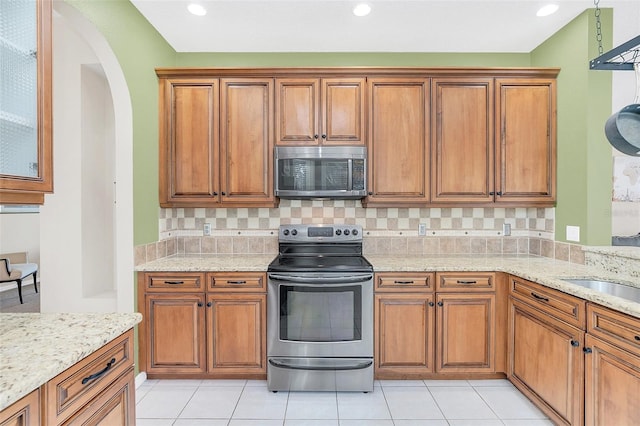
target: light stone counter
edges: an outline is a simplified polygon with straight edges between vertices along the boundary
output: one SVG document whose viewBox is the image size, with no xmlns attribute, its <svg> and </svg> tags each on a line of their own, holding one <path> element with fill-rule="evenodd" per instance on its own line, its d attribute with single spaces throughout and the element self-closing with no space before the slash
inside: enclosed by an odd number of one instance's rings
<svg viewBox="0 0 640 426">
<path fill-rule="evenodd" d="M 138 313 L 113 313 L 109 314 L 91 313 L 26 313 L 20 314 L 2 313 L 0 317 L 0 410 L 2 410 L 56 376 L 131 328 L 142 320 L 142 315 Z"/>
<path fill-rule="evenodd" d="M 136 271 L 155 272 L 200 272 L 204 271 L 213 272 L 225 272 L 236 271 L 249 272 L 253 271 L 266 272 L 269 263 L 275 258 L 276 254 L 264 255 L 216 255 L 198 254 L 196 255 L 178 255 L 162 258 L 149 262 L 143 264 L 136 267 Z"/>
<path fill-rule="evenodd" d="M 376 271 L 488 271 L 505 272 L 582 298 L 640 318 L 640 304 L 562 281 L 561 278 L 593 278 L 621 283 L 640 288 L 640 279 L 612 272 L 608 272 L 602 269 L 542 257 L 528 256 L 497 256 L 430 256 L 418 257 L 366 256 L 373 265 Z"/>
<path fill-rule="evenodd" d="M 372 255 L 364 255 L 373 265 L 375 271 L 492 271 L 509 273 L 620 311 L 640 318 L 640 304 L 568 283 L 558 278 L 594 278 L 612 281 L 640 287 L 640 278 L 627 274 L 608 272 L 601 268 L 591 267 L 543 257 L 524 255 L 456 255 L 427 255 L 419 257 L 404 256 L 400 257 Z M 275 255 L 178 255 L 164 258 L 140 265 L 135 270 L 143 271 L 265 271 Z M 615 251 L 630 252 L 626 247 Z M 622 265 L 623 270 L 629 266 Z"/>
</svg>

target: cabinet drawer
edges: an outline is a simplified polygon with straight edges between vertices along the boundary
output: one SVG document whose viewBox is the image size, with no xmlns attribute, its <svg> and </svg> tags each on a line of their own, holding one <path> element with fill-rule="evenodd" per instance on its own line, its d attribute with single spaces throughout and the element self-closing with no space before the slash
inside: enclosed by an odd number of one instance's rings
<svg viewBox="0 0 640 426">
<path fill-rule="evenodd" d="M 46 383 L 46 418 L 50 424 L 59 424 L 90 401 L 106 388 L 117 378 L 133 365 L 133 330 L 131 329 L 94 353 L 63 372 Z"/>
<path fill-rule="evenodd" d="M 465 272 L 450 273 L 437 273 L 436 278 L 436 291 L 441 292 L 478 292 L 495 291 L 495 274 L 491 273 Z"/>
<path fill-rule="evenodd" d="M 42 424 L 40 420 L 40 390 L 36 389 L 0 412 L 0 426 L 39 426 Z"/>
<path fill-rule="evenodd" d="M 620 347 L 636 355 L 640 355 L 640 319 L 635 318 L 622 313 L 611 310 L 604 307 L 589 303 L 587 306 L 587 332 L 612 344 Z"/>
<path fill-rule="evenodd" d="M 133 366 L 126 373 L 122 375 L 90 403 L 78 411 L 72 418 L 65 422 L 63 426 L 108 425 L 135 425 L 135 384 Z"/>
<path fill-rule="evenodd" d="M 383 272 L 375 274 L 375 292 L 400 292 L 404 291 L 409 292 L 433 292 L 433 284 L 435 277 L 435 273 L 390 273 Z"/>
<path fill-rule="evenodd" d="M 159 292 L 192 292 L 200 290 L 204 291 L 204 273 L 165 272 L 159 273 L 145 273 L 146 288 L 148 291 Z"/>
<path fill-rule="evenodd" d="M 207 291 L 242 292 L 266 292 L 266 274 L 262 273 L 250 273 L 242 272 L 240 273 L 211 273 L 207 274 Z"/>
<path fill-rule="evenodd" d="M 551 315 L 583 330 L 585 329 L 586 321 L 586 302 L 578 298 L 544 286 L 511 276 L 510 279 L 510 294 Z"/>
</svg>

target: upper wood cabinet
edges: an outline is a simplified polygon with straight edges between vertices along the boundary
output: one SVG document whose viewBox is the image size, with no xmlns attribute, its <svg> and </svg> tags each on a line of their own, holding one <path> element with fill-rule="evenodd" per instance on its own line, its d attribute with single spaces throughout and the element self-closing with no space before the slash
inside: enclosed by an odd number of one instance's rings
<svg viewBox="0 0 640 426">
<path fill-rule="evenodd" d="M 514 79 L 496 79 L 496 140 L 496 171 L 495 202 L 500 203 L 517 203 L 529 205 L 551 205 L 555 202 L 556 192 L 556 80 L 551 78 L 539 79 Z"/>
<path fill-rule="evenodd" d="M 432 119 L 431 182 L 431 202 L 436 203 L 489 203 L 493 201 L 494 183 L 493 91 L 493 78 L 446 78 L 432 79 Z"/>
<path fill-rule="evenodd" d="M 17 36 L 13 40 L 11 34 L 3 33 L 0 39 L 0 53 L 3 63 L 3 70 L 0 79 L 15 89 L 3 92 L 0 101 L 0 195 L 0 204 L 44 204 L 44 193 L 53 193 L 52 126 L 52 0 L 38 0 L 33 2 L 23 2 L 25 8 L 34 8 L 30 10 L 15 12 L 21 17 L 25 17 L 29 22 L 19 19 L 10 12 L 2 15 L 1 19 L 13 20 L 13 27 L 20 31 L 33 33 L 27 36 Z M 35 40 L 35 45 L 27 46 L 21 45 L 19 40 Z M 29 70 L 32 74 L 18 74 L 20 69 Z M 35 110 L 35 115 L 31 114 L 31 110 Z"/>
<path fill-rule="evenodd" d="M 430 90 L 429 79 L 419 78 L 371 78 L 368 83 L 370 99 L 369 106 L 369 143 L 368 147 L 369 167 L 369 195 L 362 203 L 368 207 L 425 204 L 429 201 L 429 94 Z"/>
<path fill-rule="evenodd" d="M 277 78 L 276 83 L 276 143 L 280 145 L 357 145 L 365 143 L 365 78 Z"/>
<path fill-rule="evenodd" d="M 195 206 L 211 207 L 274 206 L 275 200 L 273 193 L 273 79 L 245 78 L 216 79 L 212 78 L 169 78 L 160 80 L 160 205 L 164 207 Z"/>
</svg>

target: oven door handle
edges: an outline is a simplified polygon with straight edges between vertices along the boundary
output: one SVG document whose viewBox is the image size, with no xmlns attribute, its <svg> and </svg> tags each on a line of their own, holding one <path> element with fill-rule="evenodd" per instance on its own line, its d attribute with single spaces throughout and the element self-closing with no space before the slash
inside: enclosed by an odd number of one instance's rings
<svg viewBox="0 0 640 426">
<path fill-rule="evenodd" d="M 373 360 L 355 361 L 352 363 L 342 363 L 339 365 L 305 365 L 293 363 L 287 363 L 286 360 L 280 359 L 269 359 L 269 363 L 275 367 L 296 370 L 330 371 L 337 371 L 354 370 L 365 369 L 369 367 L 373 364 Z"/>
<path fill-rule="evenodd" d="M 276 281 L 306 284 L 346 284 L 364 282 L 374 279 L 372 274 L 364 274 L 335 277 L 305 277 L 297 275 L 295 276 L 291 275 L 269 274 L 269 279 Z"/>
</svg>

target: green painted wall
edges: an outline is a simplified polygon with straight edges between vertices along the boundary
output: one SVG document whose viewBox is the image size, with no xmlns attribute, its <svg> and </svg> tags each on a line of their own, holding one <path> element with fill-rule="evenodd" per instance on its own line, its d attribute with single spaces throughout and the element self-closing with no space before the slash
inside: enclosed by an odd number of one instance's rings
<svg viewBox="0 0 640 426">
<path fill-rule="evenodd" d="M 586 11 L 530 54 L 371 53 L 176 53 L 128 0 L 65 0 L 83 13 L 102 32 L 114 51 L 123 69 L 132 97 L 134 134 L 134 241 L 135 245 L 156 241 L 158 233 L 158 151 L 157 82 L 154 67 L 188 66 L 225 67 L 307 66 L 446 66 L 507 67 L 549 66 L 562 68 L 558 83 L 558 207 L 556 213 L 557 240 L 564 240 L 565 225 L 581 226 L 581 243 L 592 245 L 609 244 L 610 222 L 611 150 L 605 140 L 602 127 L 610 112 L 611 73 L 588 71 L 588 61 L 597 55 L 592 11 Z M 612 12 L 605 9 L 602 16 L 605 41 L 611 39 Z"/>
<path fill-rule="evenodd" d="M 604 135 L 604 124 L 611 111 L 611 72 L 589 71 L 589 61 L 598 56 L 595 32 L 595 19 L 593 10 L 587 10 L 542 44 L 531 53 L 531 66 L 560 67 L 561 71 L 558 77 L 558 98 L 557 107 L 558 127 L 557 131 L 558 141 L 558 201 L 556 211 L 556 240 L 566 241 L 566 225 L 580 226 L 582 243 L 588 245 L 610 245 L 611 221 L 612 150 Z M 601 16 L 604 41 L 612 39 L 612 9 L 603 9 Z M 604 45 L 605 52 L 611 45 Z"/>
<path fill-rule="evenodd" d="M 167 66 L 175 66 L 175 51 L 169 45 L 128 0 L 64 0 L 73 6 L 95 25 L 109 43 L 121 66 L 130 92 L 133 114 L 133 155 L 134 238 L 135 245 L 156 241 L 158 236 L 158 214 L 159 206 L 158 181 L 158 86 L 154 67 Z"/>
</svg>

